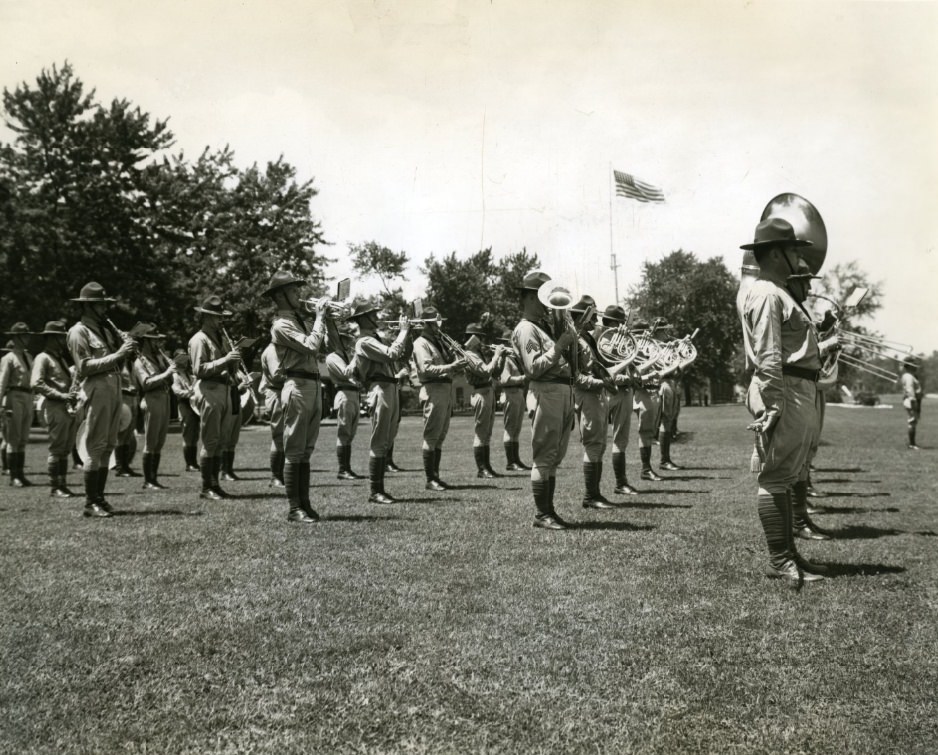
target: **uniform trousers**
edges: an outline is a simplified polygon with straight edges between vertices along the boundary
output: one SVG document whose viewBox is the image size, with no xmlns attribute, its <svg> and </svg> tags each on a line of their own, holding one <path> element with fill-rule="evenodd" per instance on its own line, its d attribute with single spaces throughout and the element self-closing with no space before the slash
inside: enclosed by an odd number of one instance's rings
<svg viewBox="0 0 938 755">
<path fill-rule="evenodd" d="M 592 462 L 601 462 L 606 448 L 608 406 L 605 390 L 589 391 L 577 388 L 574 391 L 574 406 L 579 422 L 581 444 L 583 445 L 583 461 Z"/>
<path fill-rule="evenodd" d="M 758 476 L 759 494 L 785 494 L 796 482 L 807 480 L 807 460 L 813 437 L 818 431 L 818 391 L 815 382 L 792 376 L 783 375 L 784 408 L 778 420 L 767 434 L 762 434 L 760 446 L 763 450 L 762 469 Z M 755 381 L 752 381 L 747 396 L 747 407 L 754 418 L 760 416 L 764 410 L 764 403 Z"/>
<path fill-rule="evenodd" d="M 286 380 L 281 391 L 281 401 L 283 416 L 283 445 L 286 462 L 290 464 L 300 464 L 309 461 L 318 439 L 322 412 L 321 383 L 315 378 L 291 378 Z"/>
<path fill-rule="evenodd" d="M 187 447 L 195 446 L 198 444 L 200 429 L 200 418 L 192 408 L 188 399 L 179 398 L 177 403 L 177 407 L 180 421 L 183 445 Z"/>
<path fill-rule="evenodd" d="M 33 407 L 34 396 L 31 391 L 8 390 L 7 395 L 11 412 L 7 418 L 6 431 L 6 440 L 10 453 L 24 453 L 27 445 L 34 412 Z"/>
<path fill-rule="evenodd" d="M 495 398 L 493 389 L 490 385 L 479 388 L 474 388 L 470 403 L 474 411 L 474 447 L 489 446 L 494 425 L 495 407 Z"/>
<path fill-rule="evenodd" d="M 170 415 L 170 398 L 168 390 L 155 390 L 144 394 L 140 407 L 144 417 L 144 446 L 143 453 L 148 454 L 159 454 L 164 446 L 168 431 Z"/>
<path fill-rule="evenodd" d="M 200 416 L 200 438 L 202 445 L 200 459 L 220 457 L 226 446 L 227 439 L 231 436 L 231 430 L 234 418 L 229 386 L 225 383 L 218 383 L 200 380 L 196 384 L 194 397 L 196 400 Z"/>
<path fill-rule="evenodd" d="M 49 451 L 49 462 L 58 459 L 67 458 L 75 444 L 77 425 L 75 414 L 69 413 L 67 402 L 45 398 L 42 409 L 43 419 L 48 431 Z"/>
<path fill-rule="evenodd" d="M 269 425 L 271 433 L 271 452 L 283 453 L 284 447 L 283 439 L 284 433 L 284 421 L 282 404 L 279 392 L 267 391 L 265 399 L 265 410 L 269 417 Z"/>
<path fill-rule="evenodd" d="M 419 397 L 421 403 L 424 423 L 423 430 L 423 450 L 432 450 L 441 448 L 449 430 L 453 404 L 453 387 L 451 382 L 441 382 L 437 383 L 425 383 L 421 386 Z"/>
<path fill-rule="evenodd" d="M 660 398 L 660 423 L 662 431 L 669 433 L 672 431 L 674 422 L 676 422 L 680 406 L 680 398 L 678 393 L 670 383 L 663 382 L 660 388 L 659 396 Z"/>
<path fill-rule="evenodd" d="M 613 453 L 624 453 L 628 446 L 633 409 L 634 394 L 631 388 L 620 387 L 615 393 L 607 394 L 612 439 Z"/>
<path fill-rule="evenodd" d="M 659 423 L 660 405 L 657 390 L 649 390 L 643 387 L 634 390 L 634 407 L 638 414 L 639 423 L 638 431 L 641 447 L 650 447 L 656 435 Z"/>
<path fill-rule="evenodd" d="M 532 482 L 544 481 L 555 476 L 557 468 L 566 454 L 575 418 L 572 387 L 568 385 L 531 381 L 526 401 L 528 414 L 532 421 L 532 447 L 533 465 L 531 475 Z"/>
<path fill-rule="evenodd" d="M 372 429 L 370 441 L 370 456 L 377 458 L 385 457 L 392 442 L 400 418 L 398 388 L 396 383 L 374 382 L 369 391 L 369 404 L 372 408 L 371 421 Z"/>
<path fill-rule="evenodd" d="M 333 406 L 337 419 L 337 446 L 346 446 L 351 445 L 357 433 L 360 417 L 360 396 L 358 390 L 350 389 L 337 390 L 334 400 Z"/>
<path fill-rule="evenodd" d="M 520 387 L 509 387 L 503 389 L 504 397 L 503 421 L 504 425 L 503 442 L 517 442 L 520 436 L 525 412 L 524 388 Z"/>
<path fill-rule="evenodd" d="M 111 454 L 118 442 L 122 403 L 119 374 L 115 373 L 105 373 L 88 377 L 84 382 L 82 391 L 86 397 L 83 408 L 84 426 L 84 445 L 87 455 L 83 460 L 85 472 L 89 472 L 107 468 Z"/>
</svg>

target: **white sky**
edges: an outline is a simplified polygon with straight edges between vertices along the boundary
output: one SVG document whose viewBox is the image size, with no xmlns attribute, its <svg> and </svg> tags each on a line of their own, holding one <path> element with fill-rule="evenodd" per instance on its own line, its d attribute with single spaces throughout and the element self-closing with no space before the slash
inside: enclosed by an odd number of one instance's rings
<svg viewBox="0 0 938 755">
<path fill-rule="evenodd" d="M 321 191 L 312 206 L 339 260 L 328 271 L 337 277 L 350 273 L 346 244 L 371 240 L 408 253 L 414 264 L 405 292 L 421 296 L 424 282 L 416 269 L 430 253 L 465 257 L 489 245 L 498 256 L 528 247 L 553 277 L 567 279 L 605 305 L 615 297 L 609 243 L 618 255 L 620 296 L 637 280 L 641 262 L 683 247 L 703 258 L 722 256 L 734 273 L 764 205 L 779 192 L 794 191 L 812 200 L 825 218 L 830 242 L 827 264 L 854 259 L 885 288 L 885 305 L 873 325 L 887 336 L 928 352 L 938 348 L 938 216 L 938 2 L 860 2 L 479 0 L 167 1 L 146 4 L 123 1 L 1 0 L 0 5 L 0 85 L 32 81 L 42 68 L 68 59 L 101 100 L 125 96 L 156 117 L 169 117 L 179 147 L 194 156 L 205 146 L 231 145 L 242 167 L 283 156 Z M 610 166 L 663 188 L 664 206 L 614 199 L 610 224 Z M 356 282 L 352 292 L 369 293 L 375 286 Z"/>
</svg>

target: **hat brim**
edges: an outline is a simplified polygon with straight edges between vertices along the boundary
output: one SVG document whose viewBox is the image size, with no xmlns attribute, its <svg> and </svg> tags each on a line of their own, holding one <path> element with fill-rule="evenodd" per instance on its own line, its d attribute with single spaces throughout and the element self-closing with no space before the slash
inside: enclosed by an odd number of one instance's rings
<svg viewBox="0 0 938 755">
<path fill-rule="evenodd" d="M 813 246 L 812 242 L 808 240 L 798 239 L 777 239 L 775 240 L 769 240 L 754 242 L 739 246 L 743 250 L 755 250 L 775 246 L 782 246 L 798 248 Z"/>
<path fill-rule="evenodd" d="M 45 331 L 45 330 L 38 333 L 38 335 L 58 335 L 67 336 L 69 332 L 65 331 Z"/>
<path fill-rule="evenodd" d="M 38 335 L 42 332 L 26 331 L 8 331 L 3 334 L 10 336 L 25 336 Z"/>
<path fill-rule="evenodd" d="M 91 298 L 83 297 L 78 297 L 76 298 L 71 298 L 70 301 L 77 302 L 116 302 L 117 300 L 112 297 Z"/>
<path fill-rule="evenodd" d="M 275 292 L 284 288 L 295 285 L 305 285 L 309 282 L 304 279 L 295 279 L 270 287 L 263 292 L 262 295 L 269 296 Z"/>
<path fill-rule="evenodd" d="M 376 313 L 380 311 L 378 307 L 374 307 L 367 310 L 357 313 L 352 314 L 348 319 L 352 320 L 356 320 L 363 317 Z"/>
<path fill-rule="evenodd" d="M 227 310 L 217 311 L 208 310 L 198 306 L 195 307 L 193 307 L 194 311 L 201 313 L 219 316 L 222 317 L 230 317 L 233 313 Z"/>
</svg>

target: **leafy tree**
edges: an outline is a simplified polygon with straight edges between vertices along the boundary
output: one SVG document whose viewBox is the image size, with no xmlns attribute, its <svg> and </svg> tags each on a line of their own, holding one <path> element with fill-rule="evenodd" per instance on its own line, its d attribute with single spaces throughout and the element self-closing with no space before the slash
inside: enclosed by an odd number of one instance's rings
<svg viewBox="0 0 938 755">
<path fill-rule="evenodd" d="M 373 240 L 360 244 L 349 244 L 349 250 L 352 256 L 354 270 L 362 275 L 379 277 L 382 289 L 377 305 L 387 312 L 390 317 L 397 317 L 408 308 L 401 285 L 393 286 L 394 282 L 404 278 L 409 258 L 405 251 L 397 253 Z"/>
<path fill-rule="evenodd" d="M 633 311 L 632 323 L 637 313 L 649 321 L 660 316 L 673 326 L 672 335 L 681 337 L 699 329 L 694 341 L 699 355 L 684 377 L 685 389 L 689 394 L 691 384 L 701 384 L 706 378 L 719 384 L 732 381 L 732 360 L 742 338 L 741 327 L 734 307 L 738 281 L 720 259 L 698 260 L 693 253 L 677 250 L 657 262 L 644 262 L 641 282 L 630 289 L 628 300 Z"/>
</svg>

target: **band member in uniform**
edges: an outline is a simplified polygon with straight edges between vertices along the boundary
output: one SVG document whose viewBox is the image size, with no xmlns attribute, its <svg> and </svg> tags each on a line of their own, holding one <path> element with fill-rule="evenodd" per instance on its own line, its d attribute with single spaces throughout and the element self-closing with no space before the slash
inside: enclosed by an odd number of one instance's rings
<svg viewBox="0 0 938 755">
<path fill-rule="evenodd" d="M 200 435 L 201 447 L 199 463 L 201 475 L 201 499 L 219 500 L 230 497 L 220 486 L 219 481 L 222 465 L 223 445 L 230 436 L 234 419 L 231 389 L 236 381 L 237 364 L 242 358 L 238 348 L 224 348 L 221 329 L 223 319 L 230 317 L 232 313 L 224 308 L 221 297 L 213 295 L 206 298 L 201 305 L 193 308 L 201 317 L 200 329 L 189 339 L 188 348 L 193 375 L 195 379 L 194 398 L 200 417 Z"/>
<path fill-rule="evenodd" d="M 122 478 L 139 477 L 139 473 L 132 469 L 131 464 L 137 449 L 136 431 L 139 413 L 139 402 L 140 398 L 133 372 L 133 365 L 131 360 L 121 366 L 121 391 L 123 407 L 121 424 L 119 428 L 117 446 L 114 450 L 111 468 L 115 470 L 116 476 Z M 137 352 L 139 352 L 140 342 L 132 329 L 129 333 L 134 339 Z M 129 414 L 129 419 L 125 427 L 124 423 Z"/>
<path fill-rule="evenodd" d="M 440 479 L 439 472 L 443 443 L 448 433 L 453 409 L 453 376 L 464 369 L 465 362 L 452 353 L 444 339 L 440 335 L 439 325 L 440 317 L 437 308 L 429 306 L 424 308 L 422 318 L 427 320 L 420 334 L 413 342 L 413 359 L 420 388 L 419 395 L 423 418 L 422 458 L 426 478 L 425 489 L 438 491 L 447 490 L 449 486 Z"/>
<path fill-rule="evenodd" d="M 9 419 L 10 411 L 4 404 L 0 404 L 0 467 L 5 476 L 9 471 L 8 460 L 7 429 Z M 1 350 L 4 355 L 12 351 L 13 347 L 13 341 L 9 339 Z"/>
<path fill-rule="evenodd" d="M 397 393 L 397 410 L 391 424 L 388 450 L 386 456 L 386 471 L 393 472 L 400 472 L 405 471 L 397 466 L 393 458 L 395 441 L 398 433 L 402 416 L 402 388 L 409 383 L 409 371 L 408 364 L 413 352 L 413 338 L 408 338 L 405 342 L 403 355 L 394 361 L 393 368 L 393 373 L 396 379 L 395 385 Z M 393 333 L 389 334 L 379 333 L 379 339 L 387 345 L 393 342 Z M 414 331 L 419 330 L 419 324 L 412 327 Z"/>
<path fill-rule="evenodd" d="M 664 479 L 656 473 L 652 467 L 651 461 L 653 441 L 657 435 L 660 415 L 659 386 L 657 376 L 653 372 L 638 377 L 635 382 L 633 399 L 638 418 L 638 431 L 640 447 L 641 470 L 640 479 L 648 481 L 660 481 Z M 640 333 L 650 330 L 647 321 L 637 321 L 634 327 L 634 332 Z"/>
<path fill-rule="evenodd" d="M 670 471 L 678 471 L 683 468 L 673 462 L 670 455 L 670 449 L 680 405 L 680 396 L 678 385 L 680 369 L 661 375 L 659 393 L 660 417 L 659 438 L 660 460 L 659 469 Z"/>
<path fill-rule="evenodd" d="M 110 517 L 114 513 L 105 496 L 110 456 L 117 444 L 121 415 L 121 366 L 133 357 L 136 348 L 133 340 L 128 334 L 115 332 L 106 322 L 107 309 L 114 299 L 106 296 L 104 288 L 96 282 L 90 282 L 81 289 L 79 297 L 71 300 L 80 303 L 82 318 L 69 329 L 67 343 L 78 378 L 83 402 L 85 430 L 85 446 L 88 456 L 84 461 L 83 474 L 86 500 L 83 515 L 89 517 Z"/>
<path fill-rule="evenodd" d="M 816 382 L 821 364 L 816 338 L 810 320 L 786 289 L 787 277 L 795 272 L 800 256 L 799 248 L 812 245 L 810 241 L 797 238 L 791 223 L 771 216 L 756 227 L 753 243 L 741 247 L 753 250 L 760 274 L 747 290 L 743 303 L 743 334 L 747 366 L 751 366 L 753 375 L 747 396 L 747 406 L 755 420 L 749 427 L 758 433 L 762 465 L 759 474 L 758 509 L 770 556 L 766 575 L 772 578 L 783 578 L 798 585 L 823 578 L 825 569 L 803 559 L 794 547 L 792 501 L 792 487 L 801 479 L 806 479 L 808 450 L 817 425 L 816 400 Z"/>
<path fill-rule="evenodd" d="M 180 422 L 185 468 L 186 472 L 199 471 L 198 458 L 198 444 L 200 428 L 200 417 L 191 406 L 194 399 L 194 379 L 191 372 L 191 363 L 187 351 L 180 349 L 176 349 L 173 354 L 173 360 L 177 366 L 173 379 L 172 390 L 176 398 L 177 411 Z"/>
<path fill-rule="evenodd" d="M 512 330 L 505 329 L 498 341 L 506 347 L 505 358 L 502 372 L 499 378 L 504 402 L 503 409 L 503 445 L 505 450 L 507 471 L 528 471 L 532 469 L 520 460 L 520 437 L 525 411 L 526 380 L 519 355 L 515 351 L 511 343 Z"/>
<path fill-rule="evenodd" d="M 368 392 L 368 401 L 372 409 L 371 414 L 372 430 L 370 442 L 369 459 L 370 502 L 385 504 L 395 503 L 395 499 L 384 490 L 384 477 L 386 469 L 386 456 L 390 443 L 393 423 L 398 419 L 398 397 L 397 379 L 394 374 L 395 362 L 402 359 L 407 350 L 411 326 L 406 316 L 401 318 L 399 335 L 390 346 L 383 344 L 377 337 L 378 321 L 377 308 L 367 303 L 357 305 L 350 319 L 356 322 L 359 328 L 359 335 L 355 347 L 359 380 Z"/>
<path fill-rule="evenodd" d="M 916 429 L 921 416 L 921 406 L 924 394 L 920 383 L 916 376 L 917 364 L 912 358 L 906 358 L 903 362 L 903 372 L 900 378 L 903 394 L 903 407 L 907 410 L 908 440 L 908 449 L 917 451 L 921 449 L 916 445 Z"/>
<path fill-rule="evenodd" d="M 322 398 L 318 358 L 324 350 L 326 333 L 325 315 L 329 300 L 327 296 L 317 300 L 315 324 L 310 329 L 303 315 L 304 308 L 300 299 L 300 288 L 307 283 L 285 271 L 277 271 L 272 277 L 265 294 L 273 299 L 277 311 L 271 327 L 271 340 L 275 347 L 280 376 L 283 380 L 281 403 L 283 414 L 283 438 L 285 461 L 283 477 L 289 506 L 288 522 L 310 524 L 319 521 L 319 514 L 311 507 L 310 492 L 310 459 L 318 439 L 322 414 Z"/>
<path fill-rule="evenodd" d="M 614 493 L 618 495 L 633 495 L 639 492 L 628 483 L 626 464 L 626 455 L 633 412 L 633 390 L 635 383 L 634 371 L 629 367 L 616 374 L 613 379 L 614 390 L 607 389 L 607 395 L 612 441 L 612 466 L 616 483 Z M 626 324 L 626 314 L 623 308 L 617 305 L 608 305 L 602 317 L 602 324 L 606 327 L 616 327 Z M 600 355 L 600 363 L 604 363 Z M 611 364 L 603 364 L 608 368 Z"/>
<path fill-rule="evenodd" d="M 516 352 L 521 356 L 523 368 L 528 381 L 527 409 L 532 421 L 532 444 L 533 466 L 531 472 L 532 492 L 536 509 L 534 527 L 556 530 L 566 529 L 568 525 L 556 514 L 553 501 L 556 482 L 556 471 L 565 456 L 575 418 L 573 403 L 573 376 L 570 363 L 565 353 L 576 345 L 577 335 L 573 328 L 566 328 L 554 339 L 549 331 L 550 325 L 547 319 L 547 309 L 538 297 L 538 289 L 551 278 L 543 272 L 536 271 L 526 274 L 519 289 L 523 317 L 512 332 L 512 342 Z"/>
<path fill-rule="evenodd" d="M 68 457 L 75 444 L 77 425 L 75 413 L 76 409 L 77 394 L 72 375 L 65 361 L 67 330 L 64 321 L 49 321 L 41 334 L 45 339 L 44 349 L 35 359 L 32 366 L 31 383 L 33 392 L 41 397 L 43 420 L 48 432 L 49 451 L 48 458 L 48 471 L 50 479 L 50 494 L 55 497 L 68 498 L 74 495 L 67 486 Z"/>
<path fill-rule="evenodd" d="M 157 332 L 156 325 L 144 323 L 135 327 L 141 345 L 133 369 L 137 389 L 142 397 L 140 408 L 144 416 L 144 448 L 143 453 L 144 489 L 161 489 L 165 487 L 157 480 L 162 450 L 168 431 L 170 416 L 170 391 L 177 369 L 175 361 L 165 359 L 160 345 L 165 336 Z"/>
<path fill-rule="evenodd" d="M 9 412 L 6 431 L 7 457 L 10 474 L 10 484 L 15 487 L 26 487 L 32 484 L 25 476 L 25 453 L 33 417 L 33 394 L 30 383 L 33 360 L 27 350 L 32 333 L 24 322 L 16 322 L 6 334 L 12 337 L 12 348 L 0 361 L 0 407 Z"/>
<path fill-rule="evenodd" d="M 340 331 L 340 344 L 329 344 L 332 349 L 325 359 L 328 374 L 333 384 L 335 392 L 333 408 L 336 412 L 337 424 L 336 451 L 338 466 L 337 480 L 358 480 L 364 478 L 352 470 L 351 465 L 352 443 L 357 433 L 360 417 L 360 385 L 357 375 L 357 364 L 354 354 L 354 337 L 347 331 Z"/>
<path fill-rule="evenodd" d="M 496 390 L 493 385 L 493 380 L 502 372 L 506 348 L 500 344 L 495 347 L 491 358 L 486 364 L 483 350 L 487 336 L 484 329 L 478 323 L 471 323 L 466 327 L 465 334 L 469 337 L 465 344 L 466 352 L 477 355 L 478 359 L 466 364 L 466 377 L 473 388 L 473 392 L 470 403 L 474 411 L 474 429 L 473 450 L 479 478 L 491 479 L 502 476 L 492 470 L 490 456 L 490 443 L 494 423 Z"/>
<path fill-rule="evenodd" d="M 615 389 L 613 380 L 600 362 L 595 340 L 590 332 L 596 325 L 595 299 L 584 295 L 570 311 L 574 316 L 582 319 L 590 311 L 590 316 L 581 323 L 588 329 L 580 334 L 578 341 L 579 355 L 574 382 L 574 408 L 579 424 L 583 456 L 582 463 L 585 489 L 582 504 L 584 508 L 607 509 L 615 506 L 601 494 L 601 482 L 607 434 L 608 414 L 607 392 Z"/>
<path fill-rule="evenodd" d="M 283 480 L 285 461 L 283 441 L 284 423 L 281 395 L 283 387 L 283 378 L 275 344 L 270 342 L 261 353 L 261 377 L 259 391 L 264 401 L 264 410 L 271 432 L 271 441 L 269 463 L 271 474 L 271 486 L 279 488 L 286 487 Z"/>
</svg>

